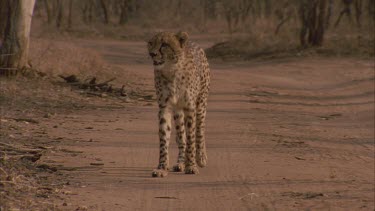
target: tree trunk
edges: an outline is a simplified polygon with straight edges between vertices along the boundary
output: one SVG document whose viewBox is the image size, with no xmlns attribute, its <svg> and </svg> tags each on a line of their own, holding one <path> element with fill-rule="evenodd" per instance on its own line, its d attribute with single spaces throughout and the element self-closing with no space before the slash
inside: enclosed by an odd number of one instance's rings
<svg viewBox="0 0 375 211">
<path fill-rule="evenodd" d="M 229 9 L 227 9 L 225 13 L 225 16 L 227 24 L 228 30 L 230 35 L 232 35 L 233 30 L 232 23 L 232 17 L 231 10 Z"/>
<path fill-rule="evenodd" d="M 342 1 L 344 5 L 344 7 L 340 13 L 338 18 L 335 24 L 335 26 L 336 28 L 339 24 L 343 15 L 346 14 L 350 22 L 352 21 L 351 16 L 351 5 L 353 1 L 354 0 L 342 0 Z"/>
<path fill-rule="evenodd" d="M 253 1 L 249 0 L 244 0 L 242 5 L 240 6 L 241 10 L 241 20 L 243 23 L 247 20 L 249 16 L 251 11 L 254 11 L 253 7 L 254 5 L 253 6 Z"/>
<path fill-rule="evenodd" d="M 93 0 L 90 0 L 89 7 L 89 14 L 88 19 L 90 24 L 91 24 L 93 20 L 94 4 Z"/>
<path fill-rule="evenodd" d="M 272 4 L 271 0 L 265 0 L 264 16 L 267 18 L 269 18 L 271 16 L 272 12 Z"/>
<path fill-rule="evenodd" d="M 128 0 L 122 0 L 122 2 L 120 2 L 120 10 L 121 8 L 120 15 L 119 24 L 122 25 L 124 25 L 128 20 L 128 16 L 129 4 Z"/>
<path fill-rule="evenodd" d="M 56 27 L 59 28 L 62 26 L 63 17 L 64 11 L 64 5 L 63 0 L 57 0 L 57 10 L 56 23 Z"/>
<path fill-rule="evenodd" d="M 9 1 L 0 0 L 0 48 L 4 37 L 7 24 L 7 21 L 6 21 L 9 15 L 8 2 Z"/>
<path fill-rule="evenodd" d="M 361 24 L 362 8 L 362 0 L 356 0 L 355 3 L 356 19 L 357 24 L 358 28 L 361 28 Z"/>
<path fill-rule="evenodd" d="M 181 18 L 181 16 L 183 9 L 183 4 L 182 0 L 177 0 L 177 3 L 176 8 L 174 13 L 174 17 L 178 20 L 182 19 Z"/>
<path fill-rule="evenodd" d="M 104 23 L 107 24 L 109 23 L 109 17 L 108 8 L 107 4 L 105 0 L 100 0 L 100 3 L 103 11 L 104 19 Z"/>
<path fill-rule="evenodd" d="M 26 66 L 27 64 L 28 56 L 29 38 L 31 22 L 35 1 L 36 0 L 0 0 L 1 8 L 6 8 L 7 14 L 6 16 L 0 15 L 1 18 L 0 21 L 3 24 L 5 21 L 5 29 L 2 36 L 2 42 L 0 46 L 0 75 L 12 76 L 17 74 L 18 70 Z"/>
<path fill-rule="evenodd" d="M 303 47 L 312 46 L 322 46 L 323 42 L 325 27 L 325 22 L 327 6 L 327 0 L 306 0 L 301 2 L 300 12 L 300 16 L 302 24 L 300 32 L 300 42 Z M 306 40 L 307 37 L 307 42 Z"/>
<path fill-rule="evenodd" d="M 73 6 L 73 0 L 69 0 L 69 7 L 68 22 L 68 28 L 71 29 L 72 25 L 72 20 Z"/>
<path fill-rule="evenodd" d="M 329 0 L 327 13 L 326 18 L 325 25 L 325 29 L 328 29 L 330 25 L 331 18 L 333 9 L 333 0 Z"/>
<path fill-rule="evenodd" d="M 374 21 L 375 19 L 375 0 L 368 0 L 368 15 L 371 20 L 371 17 Z"/>
<path fill-rule="evenodd" d="M 327 1 L 325 0 L 319 0 L 318 4 L 317 13 L 318 13 L 316 19 L 317 17 L 317 23 L 314 28 L 315 32 L 314 38 L 312 43 L 310 43 L 314 46 L 320 46 L 324 43 L 323 42 L 325 27 L 326 9 Z"/>
<path fill-rule="evenodd" d="M 202 19 L 202 20 L 201 24 L 198 24 L 201 26 L 201 30 L 204 31 L 206 28 L 207 18 L 207 14 L 208 4 L 207 0 L 200 0 L 201 15 Z"/>
<path fill-rule="evenodd" d="M 49 3 L 48 4 L 49 0 L 44 0 L 44 4 L 47 16 L 47 23 L 50 24 L 52 23 L 52 16 L 51 7 Z"/>
</svg>

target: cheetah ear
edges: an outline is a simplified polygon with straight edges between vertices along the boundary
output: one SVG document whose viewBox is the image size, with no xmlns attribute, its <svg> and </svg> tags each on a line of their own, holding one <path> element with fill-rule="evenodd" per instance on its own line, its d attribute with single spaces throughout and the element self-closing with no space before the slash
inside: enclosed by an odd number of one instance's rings
<svg viewBox="0 0 375 211">
<path fill-rule="evenodd" d="M 175 35 L 178 40 L 180 44 L 181 48 L 185 47 L 186 43 L 188 39 L 188 34 L 187 32 L 183 32 L 181 31 L 179 32 Z"/>
</svg>

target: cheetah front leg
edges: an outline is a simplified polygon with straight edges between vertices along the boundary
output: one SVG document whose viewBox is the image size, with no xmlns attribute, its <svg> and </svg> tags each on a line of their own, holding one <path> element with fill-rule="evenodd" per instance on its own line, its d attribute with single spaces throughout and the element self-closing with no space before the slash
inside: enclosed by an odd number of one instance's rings
<svg viewBox="0 0 375 211">
<path fill-rule="evenodd" d="M 196 125 L 195 127 L 196 121 L 196 116 L 195 109 L 186 109 L 185 112 L 185 123 L 186 131 L 187 145 L 186 152 L 185 169 L 185 173 L 188 174 L 198 174 L 199 172 L 196 164 L 196 160 L 195 156 L 196 154 L 195 143 L 195 139 Z"/>
<path fill-rule="evenodd" d="M 176 141 L 178 146 L 179 152 L 178 156 L 177 163 L 173 168 L 174 171 L 176 172 L 180 172 L 184 171 L 185 167 L 185 158 L 186 142 L 186 138 L 184 120 L 184 112 L 181 110 L 176 110 L 174 116 L 175 125 L 176 131 Z"/>
<path fill-rule="evenodd" d="M 171 133 L 171 109 L 167 108 L 161 108 L 159 112 L 159 129 L 160 149 L 159 166 L 153 171 L 152 176 L 155 177 L 162 177 L 167 176 L 168 172 L 169 160 L 168 153 L 168 149 Z"/>
</svg>

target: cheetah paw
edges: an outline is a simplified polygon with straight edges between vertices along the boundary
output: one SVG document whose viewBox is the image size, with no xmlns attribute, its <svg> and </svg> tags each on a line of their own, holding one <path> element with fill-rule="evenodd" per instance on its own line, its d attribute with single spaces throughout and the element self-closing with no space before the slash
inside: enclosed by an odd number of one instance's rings
<svg viewBox="0 0 375 211">
<path fill-rule="evenodd" d="M 196 156 L 196 160 L 197 164 L 199 167 L 203 167 L 207 166 L 207 157 L 206 153 L 200 152 L 198 152 Z"/>
<path fill-rule="evenodd" d="M 199 171 L 197 167 L 195 166 L 187 166 L 185 169 L 185 174 L 199 174 Z"/>
<path fill-rule="evenodd" d="M 154 169 L 152 173 L 152 177 L 166 177 L 168 175 L 168 171 L 163 169 Z"/>
<path fill-rule="evenodd" d="M 185 169 L 185 164 L 181 163 L 177 163 L 177 164 L 173 166 L 173 171 L 176 172 L 183 172 Z"/>
</svg>

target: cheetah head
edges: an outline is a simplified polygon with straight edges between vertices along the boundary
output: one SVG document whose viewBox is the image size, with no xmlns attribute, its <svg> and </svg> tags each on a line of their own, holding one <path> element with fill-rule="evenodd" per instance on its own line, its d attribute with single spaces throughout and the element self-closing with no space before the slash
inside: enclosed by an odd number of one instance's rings
<svg viewBox="0 0 375 211">
<path fill-rule="evenodd" d="M 153 36 L 148 43 L 148 49 L 150 57 L 152 58 L 154 67 L 158 69 L 162 69 L 166 65 L 176 64 L 183 56 L 183 51 L 185 47 L 188 38 L 188 34 L 185 32 L 180 32 L 176 34 L 168 32 L 162 32 Z"/>
</svg>

